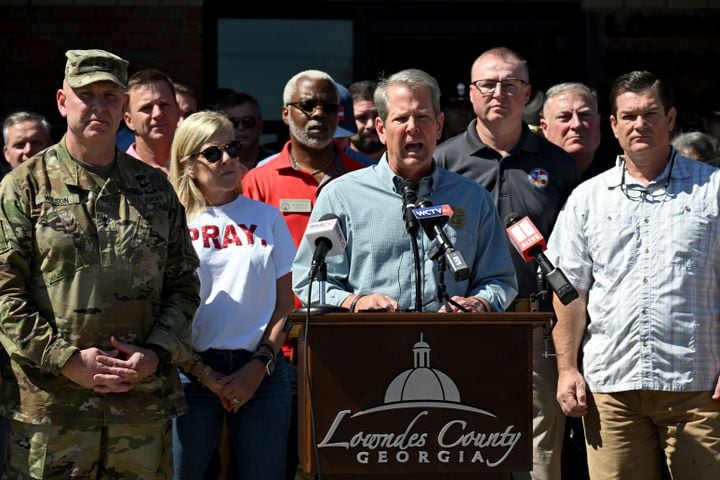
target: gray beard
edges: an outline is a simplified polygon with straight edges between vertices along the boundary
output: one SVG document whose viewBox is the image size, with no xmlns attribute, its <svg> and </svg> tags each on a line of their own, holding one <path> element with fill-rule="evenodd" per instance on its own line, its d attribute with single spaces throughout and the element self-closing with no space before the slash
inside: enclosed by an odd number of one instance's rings
<svg viewBox="0 0 720 480">
<path fill-rule="evenodd" d="M 308 136 L 306 132 L 301 128 L 294 124 L 295 123 L 289 122 L 289 127 L 292 137 L 302 144 L 310 148 L 321 149 L 327 147 L 332 141 L 332 135 L 326 139 L 320 139 Z"/>
</svg>

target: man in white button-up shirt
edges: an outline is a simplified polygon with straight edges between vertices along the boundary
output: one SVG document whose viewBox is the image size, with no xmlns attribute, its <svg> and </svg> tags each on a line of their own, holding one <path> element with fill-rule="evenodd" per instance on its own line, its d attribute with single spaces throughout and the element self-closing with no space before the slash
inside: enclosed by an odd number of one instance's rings
<svg viewBox="0 0 720 480">
<path fill-rule="evenodd" d="M 567 306 L 554 299 L 558 320 L 553 336 L 557 352 L 559 376 L 557 398 L 566 415 L 584 417 L 590 474 L 592 479 L 657 479 L 661 475 L 658 460 L 664 450 L 673 479 L 720 479 L 720 295 L 720 226 L 719 215 L 720 170 L 682 156 L 669 146 L 676 114 L 664 85 L 649 72 L 633 72 L 618 77 L 610 91 L 611 125 L 623 151 L 614 167 L 577 187 L 558 218 L 549 243 L 549 257 L 558 263 L 581 296 Z"/>
</svg>

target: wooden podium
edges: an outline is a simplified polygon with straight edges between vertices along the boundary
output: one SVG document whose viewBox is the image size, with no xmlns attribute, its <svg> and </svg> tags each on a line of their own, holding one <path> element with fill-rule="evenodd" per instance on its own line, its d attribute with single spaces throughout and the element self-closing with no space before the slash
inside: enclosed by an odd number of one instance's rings
<svg viewBox="0 0 720 480">
<path fill-rule="evenodd" d="M 532 362 L 532 328 L 549 323 L 552 313 L 494 313 L 472 314 L 371 312 L 367 313 L 337 313 L 310 316 L 295 312 L 290 319 L 299 326 L 298 407 L 299 454 L 301 467 L 308 473 L 320 472 L 330 478 L 370 478 L 447 479 L 478 478 L 513 471 L 529 471 L 532 467 Z"/>
</svg>

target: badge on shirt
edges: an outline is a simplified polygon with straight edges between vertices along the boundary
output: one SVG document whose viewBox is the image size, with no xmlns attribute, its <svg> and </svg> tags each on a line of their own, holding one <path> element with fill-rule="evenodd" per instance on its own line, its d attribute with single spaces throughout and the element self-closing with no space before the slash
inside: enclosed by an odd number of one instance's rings
<svg viewBox="0 0 720 480">
<path fill-rule="evenodd" d="M 466 223 L 466 216 L 462 208 L 458 206 L 452 206 L 453 214 L 449 221 L 450 225 L 456 228 L 463 228 Z"/>
<path fill-rule="evenodd" d="M 284 213 L 310 213 L 312 208 L 311 201 L 308 199 L 280 199 L 280 211 Z"/>
<path fill-rule="evenodd" d="M 541 168 L 536 168 L 528 173 L 528 181 L 535 187 L 541 189 L 545 188 L 549 182 L 549 173 L 545 170 Z"/>
</svg>

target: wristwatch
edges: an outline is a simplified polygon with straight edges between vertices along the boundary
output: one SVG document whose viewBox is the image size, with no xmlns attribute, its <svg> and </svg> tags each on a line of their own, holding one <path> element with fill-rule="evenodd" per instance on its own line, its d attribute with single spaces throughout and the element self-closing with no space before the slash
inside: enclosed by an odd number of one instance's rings
<svg viewBox="0 0 720 480">
<path fill-rule="evenodd" d="M 275 369 L 275 357 L 271 354 L 265 351 L 257 351 L 252 355 L 251 360 L 257 360 L 262 362 L 265 366 L 266 371 L 268 375 L 272 375 Z"/>
</svg>

